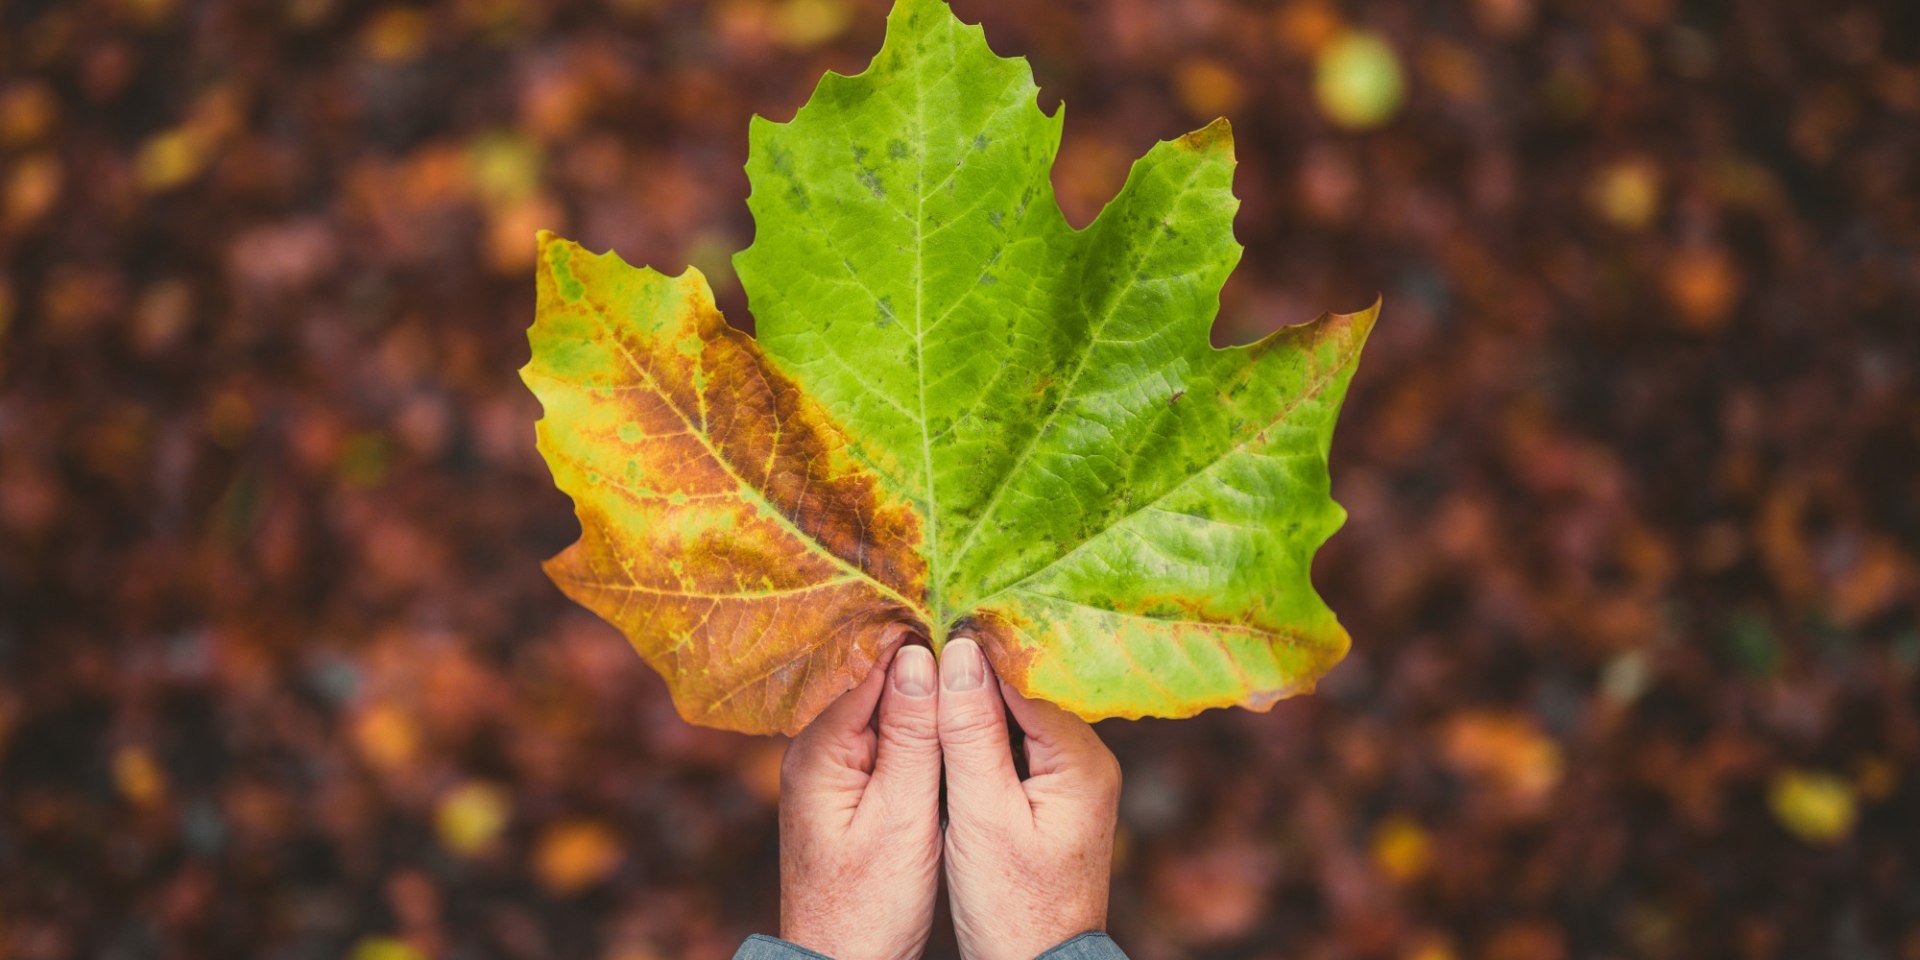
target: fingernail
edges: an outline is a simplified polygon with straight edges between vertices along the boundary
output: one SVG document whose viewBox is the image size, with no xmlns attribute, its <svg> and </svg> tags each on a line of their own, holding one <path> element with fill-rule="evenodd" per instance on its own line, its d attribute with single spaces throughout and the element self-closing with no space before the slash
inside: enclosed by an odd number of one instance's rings
<svg viewBox="0 0 1920 960">
<path fill-rule="evenodd" d="M 940 659 L 941 677 L 944 688 L 950 691 L 968 691 L 978 688 L 984 680 L 984 663 L 982 654 L 974 640 L 966 637 L 960 637 L 949 641 Z"/>
<path fill-rule="evenodd" d="M 935 686 L 935 664 L 930 651 L 925 647 L 917 645 L 904 646 L 896 655 L 893 667 L 893 684 L 896 691 L 905 696 L 919 698 L 933 695 Z"/>
</svg>

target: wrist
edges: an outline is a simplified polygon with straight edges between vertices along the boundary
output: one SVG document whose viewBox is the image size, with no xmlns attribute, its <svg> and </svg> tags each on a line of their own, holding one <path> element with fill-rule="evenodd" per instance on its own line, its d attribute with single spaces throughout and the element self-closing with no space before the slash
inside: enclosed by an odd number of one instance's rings
<svg viewBox="0 0 1920 960">
<path fill-rule="evenodd" d="M 876 940 L 873 930 L 851 930 L 829 926 L 790 925 L 782 923 L 780 938 L 808 952 L 834 960 L 918 960 L 925 947 L 924 938 L 918 943 Z"/>
<path fill-rule="evenodd" d="M 1075 922 L 1056 913 L 1043 917 L 1007 918 L 995 923 L 963 925 L 956 916 L 956 928 L 962 960 L 1036 960 L 1066 943 L 1084 934 L 1104 934 L 1104 916 L 1089 921 Z"/>
</svg>

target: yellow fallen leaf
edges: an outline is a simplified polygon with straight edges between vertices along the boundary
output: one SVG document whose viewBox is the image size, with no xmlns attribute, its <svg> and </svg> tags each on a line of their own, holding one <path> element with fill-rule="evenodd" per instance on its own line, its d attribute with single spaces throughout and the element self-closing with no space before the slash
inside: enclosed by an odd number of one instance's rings
<svg viewBox="0 0 1920 960">
<path fill-rule="evenodd" d="M 788 45 L 802 48 L 815 46 L 833 38 L 843 32 L 851 21 L 851 11 L 843 0 L 787 0 L 774 11 L 772 22 L 777 36 Z"/>
<path fill-rule="evenodd" d="M 1785 828 L 1808 843 L 1835 844 L 1851 834 L 1857 815 L 1857 801 L 1852 787 L 1846 780 L 1826 772 L 1794 769 L 1777 773 L 1769 787 L 1769 803 L 1776 817 Z"/>
<path fill-rule="evenodd" d="M 355 944 L 349 956 L 350 960 L 427 960 L 426 954 L 405 941 L 395 937 L 385 937 L 377 936 L 363 938 Z"/>
<path fill-rule="evenodd" d="M 449 851 L 462 856 L 474 856 L 490 848 L 511 819 L 512 799 L 501 787 L 486 783 L 471 782 L 452 789 L 440 799 L 436 809 L 436 829 L 442 843 Z"/>
<path fill-rule="evenodd" d="M 1376 826 L 1372 836 L 1371 853 L 1374 864 L 1384 875 L 1397 882 L 1407 882 L 1424 875 L 1430 867 L 1432 859 L 1432 844 L 1430 835 L 1419 823 L 1407 817 L 1396 815 L 1386 819 Z"/>
<path fill-rule="evenodd" d="M 1645 159 L 1633 158 L 1612 163 L 1598 172 L 1590 188 L 1590 202 L 1602 218 L 1617 226 L 1628 229 L 1638 229 L 1647 225 L 1658 212 L 1661 198 L 1659 170 Z"/>
<path fill-rule="evenodd" d="M 204 139 L 191 129 L 180 127 L 160 133 L 143 144 L 136 159 L 136 178 L 142 187 L 153 192 L 165 191 L 185 184 L 203 171 L 210 158 L 210 152 Z"/>
<path fill-rule="evenodd" d="M 1392 48 L 1378 35 L 1361 30 L 1347 30 L 1321 49 L 1316 59 L 1314 89 L 1322 112 L 1337 125 L 1356 130 L 1376 128 L 1389 120 L 1399 111 L 1404 95 L 1404 81 L 1399 59 Z"/>
<path fill-rule="evenodd" d="M 540 185 L 543 163 L 540 147 L 533 140 L 510 131 L 495 131 L 477 137 L 468 144 L 466 151 L 467 176 L 475 186 L 482 200 L 490 205 L 507 205 L 523 201 L 535 194 Z M 525 246 L 525 236 L 519 241 Z"/>
</svg>

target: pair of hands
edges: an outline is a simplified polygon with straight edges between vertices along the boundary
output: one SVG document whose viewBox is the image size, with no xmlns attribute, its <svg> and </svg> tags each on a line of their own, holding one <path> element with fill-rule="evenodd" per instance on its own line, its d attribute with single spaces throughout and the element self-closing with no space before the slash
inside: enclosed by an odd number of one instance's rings
<svg viewBox="0 0 1920 960">
<path fill-rule="evenodd" d="M 905 960 L 919 956 L 929 940 L 943 863 L 960 952 L 968 960 L 1029 960 L 1077 933 L 1104 928 L 1120 779 L 1119 764 L 1087 723 L 1048 702 L 1027 700 L 998 682 L 973 639 L 951 638 L 937 662 L 927 647 L 905 645 L 906 629 L 897 627 L 889 641 L 894 652 L 860 686 L 842 696 L 791 743 L 783 763 L 780 821 L 782 938 L 838 960 Z M 1024 734 L 1028 779 L 1016 773 L 1005 716 L 1009 709 Z M 943 832 L 939 810 L 945 769 L 947 822 Z"/>
</svg>

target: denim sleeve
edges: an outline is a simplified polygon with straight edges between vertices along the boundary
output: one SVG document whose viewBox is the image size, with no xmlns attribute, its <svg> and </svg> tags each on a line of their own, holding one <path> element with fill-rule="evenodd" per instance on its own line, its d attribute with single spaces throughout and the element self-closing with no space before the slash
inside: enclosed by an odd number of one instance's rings
<svg viewBox="0 0 1920 960">
<path fill-rule="evenodd" d="M 734 955 L 733 960 L 833 960 L 823 955 L 779 938 L 754 933 L 745 939 Z"/>
<path fill-rule="evenodd" d="M 1089 931 L 1075 936 L 1041 954 L 1036 960 L 1128 960 L 1123 951 L 1104 931 Z"/>
</svg>

